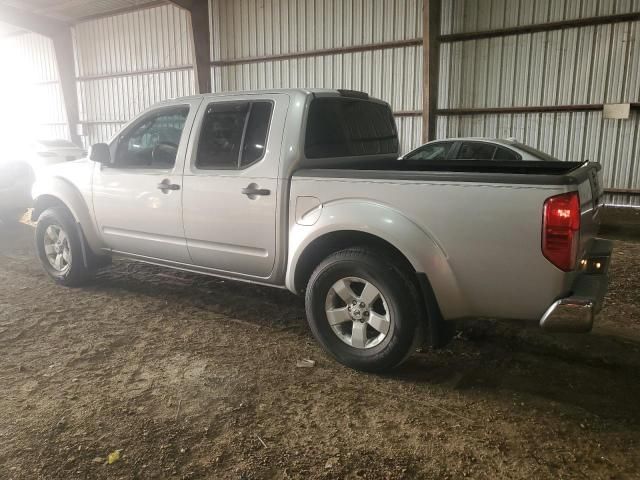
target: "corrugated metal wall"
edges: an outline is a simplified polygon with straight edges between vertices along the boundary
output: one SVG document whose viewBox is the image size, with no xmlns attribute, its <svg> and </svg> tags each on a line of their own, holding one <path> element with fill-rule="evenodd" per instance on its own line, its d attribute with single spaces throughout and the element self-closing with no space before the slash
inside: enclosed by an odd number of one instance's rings
<svg viewBox="0 0 640 480">
<path fill-rule="evenodd" d="M 75 26 L 74 35 L 78 80 L 80 119 L 86 126 L 88 135 L 85 140 L 87 144 L 106 140 L 118 130 L 121 125 L 142 110 L 156 102 L 169 98 L 195 94 L 195 81 L 193 63 L 193 49 L 189 14 L 184 10 L 170 4 L 84 22 Z"/>
<path fill-rule="evenodd" d="M 438 108 L 458 108 L 640 102 L 640 21 L 442 44 Z M 170 4 L 80 23 L 74 27 L 80 116 L 87 129 L 86 144 L 108 139 L 124 122 L 155 101 L 195 93 L 192 40 L 188 13 Z M 422 38 L 422 0 L 211 0 L 212 61 L 216 62 L 300 53 Z M 318 52 L 314 55 L 211 67 L 214 91 L 294 87 L 350 88 L 365 91 L 390 102 L 395 111 L 418 111 L 422 109 L 422 46 L 413 44 L 359 52 Z M 528 114 L 491 114 L 438 117 L 437 136 L 512 136 L 561 158 L 598 160 L 603 164 L 607 188 L 640 189 L 640 113 L 636 109 L 629 120 L 604 120 L 599 111 Z M 444 34 L 475 31 L 586 17 L 640 11 L 640 0 L 442 0 L 442 28 Z M 24 84 L 33 84 L 34 111 L 39 113 L 38 137 L 67 137 L 66 122 L 51 42 L 43 37 L 30 34 L 2 40 L 2 46 L 21 53 L 27 65 Z M 403 151 L 420 144 L 422 123 L 420 116 L 397 116 Z M 616 195 L 611 202 L 640 204 L 640 197 Z"/>
<path fill-rule="evenodd" d="M 4 93 L 14 98 L 3 99 L 3 114 L 13 116 L 13 123 L 26 126 L 25 137 L 44 139 L 51 138 L 68 138 L 68 131 L 62 93 L 58 79 L 58 75 L 52 43 L 48 38 L 35 34 L 24 34 L 1 39 L 2 64 L 13 72 L 11 76 L 4 74 L 3 80 L 14 82 L 9 86 L 3 85 Z M 17 97 L 19 101 L 14 112 L 8 112 L 9 103 Z"/>
<path fill-rule="evenodd" d="M 216 61 L 296 53 L 325 49 L 420 38 L 422 34 L 422 2 L 418 0 L 211 0 L 212 22 L 212 59 Z M 422 46 L 403 46 L 372 51 L 320 55 L 311 57 L 261 61 L 253 63 L 212 67 L 212 79 L 214 91 L 298 87 L 343 88 L 365 91 L 390 103 L 395 111 L 422 109 Z M 420 143 L 421 117 L 398 117 L 397 121 L 404 150 Z"/>
<path fill-rule="evenodd" d="M 556 105 L 640 102 L 640 22 L 621 23 L 443 44 L 440 59 L 439 108 L 460 108 Z M 489 114 L 462 116 L 441 116 L 438 120 L 438 137 L 472 136 L 513 137 L 563 159 L 572 160 L 590 159 L 602 162 L 605 184 L 609 188 L 640 189 L 640 111 L 632 111 L 630 120 L 604 120 L 600 111 L 526 114 Z M 640 11 L 640 0 L 444 0 L 443 4 L 442 25 L 444 34 L 467 32 L 587 17 Z M 608 199 L 613 203 L 640 205 L 640 196 L 615 195 Z"/>
</svg>

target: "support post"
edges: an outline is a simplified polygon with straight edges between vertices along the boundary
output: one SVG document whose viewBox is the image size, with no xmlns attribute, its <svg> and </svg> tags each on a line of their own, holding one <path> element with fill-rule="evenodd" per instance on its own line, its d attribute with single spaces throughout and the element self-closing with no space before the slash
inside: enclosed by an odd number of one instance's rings
<svg viewBox="0 0 640 480">
<path fill-rule="evenodd" d="M 72 38 L 70 28 L 66 28 L 53 35 L 51 39 L 53 43 L 59 78 L 65 108 L 70 139 L 75 144 L 82 146 L 82 140 L 78 134 L 77 129 L 79 122 L 79 112 L 75 73 L 74 51 Z"/>
<path fill-rule="evenodd" d="M 190 13 L 195 62 L 196 81 L 197 93 L 209 93 L 212 91 L 210 50 L 209 0 L 170 0 L 171 3 L 186 10 Z"/>
<path fill-rule="evenodd" d="M 422 132 L 423 142 L 425 142 L 436 139 L 436 120 L 439 74 L 439 56 L 440 44 L 439 40 L 441 25 L 441 0 L 424 0 L 423 5 L 423 130 Z"/>
</svg>

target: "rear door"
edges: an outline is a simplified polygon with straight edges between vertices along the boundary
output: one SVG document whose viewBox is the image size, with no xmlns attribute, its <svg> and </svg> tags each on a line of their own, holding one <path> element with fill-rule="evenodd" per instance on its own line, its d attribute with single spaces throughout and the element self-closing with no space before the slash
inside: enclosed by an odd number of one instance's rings
<svg viewBox="0 0 640 480">
<path fill-rule="evenodd" d="M 276 249 L 278 171 L 284 127 L 289 98 L 287 94 L 264 94 L 205 98 L 199 113 L 184 172 L 183 211 L 184 230 L 189 252 L 194 264 L 219 271 L 267 278 L 274 268 Z"/>
</svg>

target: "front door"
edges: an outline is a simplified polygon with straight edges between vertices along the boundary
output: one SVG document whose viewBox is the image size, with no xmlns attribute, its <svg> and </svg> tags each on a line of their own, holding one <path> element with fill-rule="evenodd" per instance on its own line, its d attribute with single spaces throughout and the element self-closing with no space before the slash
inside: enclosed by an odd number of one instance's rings
<svg viewBox="0 0 640 480">
<path fill-rule="evenodd" d="M 194 264 L 221 272 L 228 272 L 265 278 L 273 271 L 276 251 L 276 237 L 278 194 L 278 173 L 284 125 L 289 99 L 286 94 L 266 94 L 238 97 L 206 97 L 200 109 L 193 137 L 183 179 L 183 219 L 188 248 Z"/>
<path fill-rule="evenodd" d="M 200 99 L 151 110 L 132 123 L 111 145 L 112 166 L 96 165 L 93 180 L 93 201 L 96 220 L 107 246 L 114 251 L 144 257 L 184 263 L 190 263 L 182 222 L 182 172 L 189 135 Z"/>
</svg>

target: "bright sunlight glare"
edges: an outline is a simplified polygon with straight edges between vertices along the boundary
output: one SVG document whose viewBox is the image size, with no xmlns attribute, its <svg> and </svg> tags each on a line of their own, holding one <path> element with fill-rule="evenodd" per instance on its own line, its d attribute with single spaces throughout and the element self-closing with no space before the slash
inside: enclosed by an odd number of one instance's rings
<svg viewBox="0 0 640 480">
<path fill-rule="evenodd" d="M 34 140 L 48 137 L 45 124 L 55 118 L 56 112 L 56 104 L 61 101 L 58 84 L 38 84 L 42 79 L 38 72 L 40 66 L 29 61 L 19 41 L 15 38 L 8 38 L 0 41 L 0 63 L 3 67 L 3 71 L 0 77 L 0 104 L 2 111 L 0 118 L 0 143 L 3 153 L 0 157 L 0 161 L 20 160 L 26 155 L 30 145 Z"/>
</svg>

